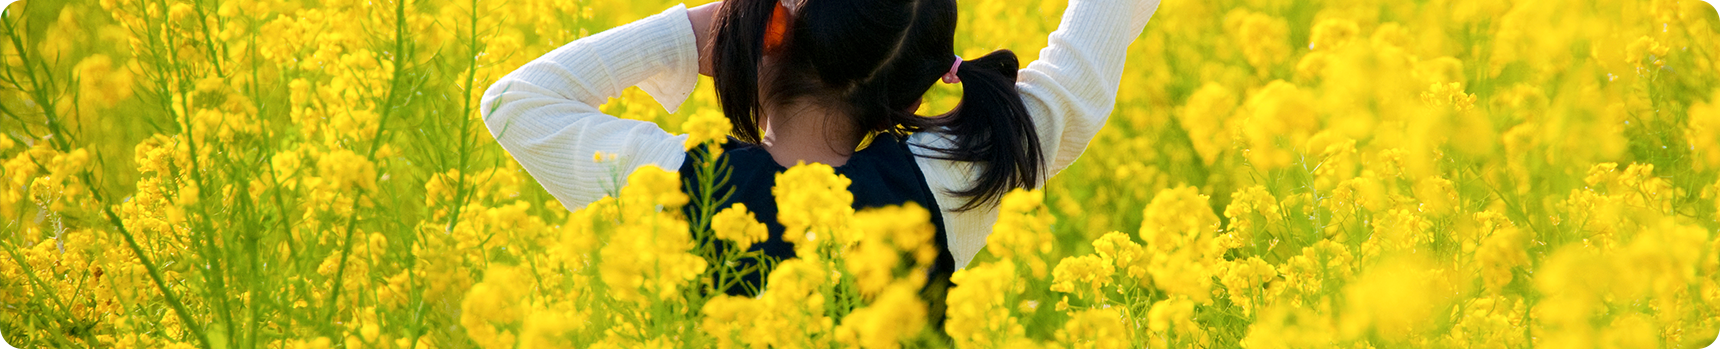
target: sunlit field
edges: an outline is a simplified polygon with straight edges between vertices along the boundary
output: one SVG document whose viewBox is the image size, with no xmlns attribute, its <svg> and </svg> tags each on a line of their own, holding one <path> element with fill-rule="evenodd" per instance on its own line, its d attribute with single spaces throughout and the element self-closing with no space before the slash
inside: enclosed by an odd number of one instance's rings
<svg viewBox="0 0 1720 349">
<path fill-rule="evenodd" d="M 676 5 L 662 0 L 22 0 L 0 17 L 0 179 L 0 336 L 19 348 L 944 348 L 1700 348 L 1720 331 L 1720 17 L 1705 2 L 1685 0 L 1242 0 L 1165 0 L 1130 52 L 1115 112 L 1080 160 L 1038 190 L 1010 193 L 983 253 L 953 277 L 945 323 L 928 322 L 921 271 L 935 254 L 929 213 L 915 205 L 853 212 L 845 180 L 822 166 L 800 166 L 778 175 L 782 222 L 803 258 L 776 263 L 759 297 L 733 297 L 721 293 L 755 254 L 713 246 L 762 240 L 765 228 L 741 207 L 684 214 L 680 207 L 716 198 L 681 193 L 713 183 L 682 183 L 671 168 L 614 174 L 612 197 L 583 208 L 561 206 L 496 144 L 483 121 L 479 96 L 494 80 L 555 47 Z M 956 52 L 972 58 L 1003 47 L 1035 60 L 1067 3 L 1061 0 L 963 0 Z M 714 143 L 728 130 L 708 81 L 674 115 L 634 88 L 602 109 Z M 943 112 L 956 104 L 960 86 L 937 85 L 921 114 Z M 723 162 L 703 161 L 699 171 L 724 172 Z"/>
</svg>

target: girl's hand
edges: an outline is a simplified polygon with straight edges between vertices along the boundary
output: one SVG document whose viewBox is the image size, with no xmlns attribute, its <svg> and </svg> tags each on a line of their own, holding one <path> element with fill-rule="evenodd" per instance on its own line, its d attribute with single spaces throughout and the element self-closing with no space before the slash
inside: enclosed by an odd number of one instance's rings
<svg viewBox="0 0 1720 349">
<path fill-rule="evenodd" d="M 722 3 L 718 1 L 688 9 L 688 14 L 695 36 L 699 65 L 699 74 L 709 76 L 713 73 L 710 44 L 714 33 L 710 31 L 716 14 Z"/>
</svg>

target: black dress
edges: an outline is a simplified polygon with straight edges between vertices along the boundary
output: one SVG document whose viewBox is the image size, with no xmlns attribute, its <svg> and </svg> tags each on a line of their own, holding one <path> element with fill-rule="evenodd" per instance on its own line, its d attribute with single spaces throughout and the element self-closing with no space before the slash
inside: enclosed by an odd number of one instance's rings
<svg viewBox="0 0 1720 349">
<path fill-rule="evenodd" d="M 915 202 L 930 212 L 930 221 L 936 228 L 934 243 L 939 254 L 929 271 L 927 282 L 920 295 L 929 303 L 930 324 L 940 330 L 944 311 L 944 298 L 955 266 L 946 241 L 946 229 L 935 198 L 906 143 L 890 133 L 883 133 L 876 136 L 871 144 L 852 155 L 844 165 L 834 168 L 835 172 L 851 180 L 849 191 L 853 193 L 853 209 L 858 210 Z M 750 249 L 778 259 L 795 258 L 794 246 L 781 238 L 785 228 L 777 221 L 778 209 L 772 191 L 776 174 L 788 170 L 779 164 L 761 147 L 731 138 L 724 148 L 723 155 L 731 172 L 726 186 L 718 189 L 713 197 L 721 197 L 728 189 L 733 191 L 728 200 L 718 204 L 711 212 L 727 208 L 736 203 L 743 203 L 756 219 L 768 227 L 769 236 L 766 241 L 752 245 Z M 698 183 L 697 162 L 693 151 L 689 153 L 680 170 L 683 183 Z M 763 288 L 764 272 L 743 276 L 743 281 Z M 754 296 L 747 287 L 737 286 L 725 290 L 729 295 Z M 689 217 L 693 217 L 699 208 L 695 203 L 687 205 L 685 209 Z M 688 195 L 698 195 L 692 189 Z"/>
</svg>

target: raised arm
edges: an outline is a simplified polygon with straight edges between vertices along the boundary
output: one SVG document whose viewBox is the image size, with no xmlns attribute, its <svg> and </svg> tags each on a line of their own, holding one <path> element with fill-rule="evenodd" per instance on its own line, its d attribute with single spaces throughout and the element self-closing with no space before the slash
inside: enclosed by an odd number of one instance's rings
<svg viewBox="0 0 1720 349">
<path fill-rule="evenodd" d="M 1115 105 L 1128 47 L 1139 35 L 1159 5 L 1159 0 L 1072 0 L 1063 14 L 1060 27 L 1049 36 L 1049 45 L 1040 52 L 1040 58 L 1019 72 L 1017 86 L 1036 126 L 1047 166 L 1044 178 L 1048 179 L 1075 161 L 1084 151 L 1090 141 L 1105 124 Z"/>
<path fill-rule="evenodd" d="M 1050 35 L 1048 47 L 1041 51 L 1040 58 L 1019 72 L 1016 85 L 1033 120 L 1046 162 L 1042 179 L 1047 180 L 1077 159 L 1105 123 L 1113 109 L 1123 70 L 1127 48 L 1139 35 L 1159 4 L 1159 0 L 1071 0 L 1062 17 L 1059 29 Z M 947 242 L 958 267 L 965 267 L 984 246 L 998 215 L 997 207 L 993 206 L 967 211 L 952 211 L 966 202 L 964 198 L 954 196 L 952 192 L 970 188 L 979 171 L 971 164 L 937 159 L 931 149 L 944 148 L 953 145 L 950 135 L 933 132 L 921 132 L 910 136 L 909 142 L 925 146 L 915 148 L 916 158 L 939 205 L 948 231 Z"/>
<path fill-rule="evenodd" d="M 605 196 L 605 185 L 648 163 L 673 171 L 684 161 L 684 135 L 672 136 L 654 123 L 622 119 L 600 113 L 598 106 L 636 84 L 672 113 L 685 100 L 697 83 L 699 65 L 694 33 L 685 6 L 677 6 L 655 15 L 566 44 L 502 77 L 487 89 L 481 101 L 484 121 L 495 138 L 547 191 L 569 208 L 579 208 Z M 618 156 L 614 162 L 598 163 L 593 159 L 596 152 Z"/>
</svg>

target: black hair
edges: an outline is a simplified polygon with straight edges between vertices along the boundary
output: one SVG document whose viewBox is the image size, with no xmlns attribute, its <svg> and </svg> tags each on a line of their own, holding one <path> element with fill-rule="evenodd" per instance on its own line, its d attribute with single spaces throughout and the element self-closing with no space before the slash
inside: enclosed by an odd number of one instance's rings
<svg viewBox="0 0 1720 349">
<path fill-rule="evenodd" d="M 953 145 L 934 149 L 934 158 L 973 163 L 981 169 L 975 186 L 952 193 L 969 200 L 957 210 L 968 210 L 996 202 L 1010 189 L 1038 187 L 1044 160 L 1035 128 L 1015 84 L 1019 62 L 1013 51 L 1001 50 L 962 63 L 956 73 L 964 85 L 961 103 L 946 115 L 918 116 L 911 109 L 954 62 L 954 37 L 957 21 L 956 0 L 804 0 L 788 21 L 786 34 L 774 53 L 772 71 L 763 71 L 764 39 L 778 0 L 727 0 L 714 19 L 712 50 L 713 75 L 718 99 L 738 139 L 752 143 L 760 142 L 759 120 L 765 108 L 763 99 L 780 102 L 809 97 L 847 102 L 834 106 L 852 119 L 856 138 L 871 132 L 889 132 L 899 135 L 926 130 L 952 135 Z M 761 79 L 769 79 L 768 90 L 761 90 Z"/>
</svg>

